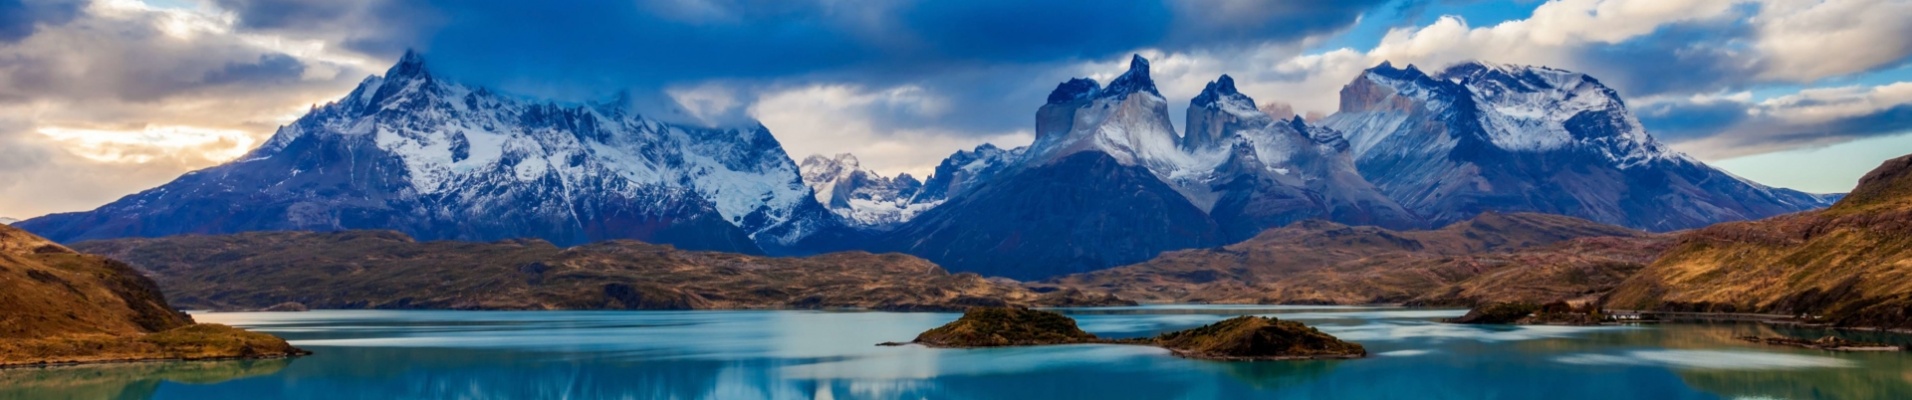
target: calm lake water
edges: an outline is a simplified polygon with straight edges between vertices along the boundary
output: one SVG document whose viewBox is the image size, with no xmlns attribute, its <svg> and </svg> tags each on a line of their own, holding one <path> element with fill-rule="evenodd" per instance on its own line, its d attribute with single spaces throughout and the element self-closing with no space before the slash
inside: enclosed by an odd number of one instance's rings
<svg viewBox="0 0 1912 400">
<path fill-rule="evenodd" d="M 0 371 L 0 399 L 198 399 L 515 398 L 752 399 L 759 398 L 986 399 L 1015 398 L 1158 399 L 1196 398 L 1505 399 L 1903 399 L 1912 398 L 1912 366 L 1906 353 L 1837 353 L 1750 345 L 1731 339 L 1739 335 L 1776 335 L 1772 328 L 1743 324 L 1612 327 L 1483 327 L 1435 323 L 1462 311 L 1326 307 L 1173 306 L 1066 310 L 1084 329 L 1106 337 L 1135 337 L 1198 326 L 1245 313 L 1303 321 L 1370 349 L 1371 358 L 1340 361 L 1233 363 L 1183 360 L 1151 347 L 1106 345 L 964 350 L 873 346 L 882 341 L 907 341 L 919 332 L 955 319 L 958 314 L 786 311 L 606 312 L 322 311 L 298 313 L 207 313 L 194 316 L 200 321 L 229 324 L 277 334 L 318 354 L 298 359 L 187 363 L 155 363 Z M 1903 342 L 1904 338 L 1880 335 L 1860 339 Z M 1826 332 L 1784 332 L 1814 337 Z"/>
</svg>

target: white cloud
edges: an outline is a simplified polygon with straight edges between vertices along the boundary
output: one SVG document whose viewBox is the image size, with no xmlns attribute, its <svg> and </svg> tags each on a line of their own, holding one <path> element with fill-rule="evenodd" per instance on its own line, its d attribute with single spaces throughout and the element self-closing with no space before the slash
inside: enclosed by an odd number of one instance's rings
<svg viewBox="0 0 1912 400">
<path fill-rule="evenodd" d="M 1912 132 L 1912 127 L 1904 119 L 1885 114 L 1896 108 L 1912 107 L 1912 82 L 1897 82 L 1878 86 L 1848 86 L 1805 89 L 1793 94 L 1753 102 L 1748 96 L 1696 97 L 1694 104 L 1734 103 L 1746 110 L 1747 118 L 1722 129 L 1720 134 L 1669 144 L 1674 148 L 1704 159 L 1715 160 L 1782 151 L 1810 149 L 1870 137 Z"/>
<path fill-rule="evenodd" d="M 1898 82 L 1875 87 L 1851 86 L 1807 89 L 1794 94 L 1777 97 L 1760 102 L 1755 110 L 1756 114 L 1776 117 L 1792 123 L 1816 123 L 1871 114 L 1896 106 L 1912 104 L 1912 82 Z"/>
<path fill-rule="evenodd" d="M 1864 71 L 1902 61 L 1912 52 L 1912 0 L 1834 0 L 1818 1 L 1772 0 L 1765 3 L 1760 14 L 1752 19 L 1759 29 L 1758 48 L 1770 62 L 1760 75 L 1767 79 L 1794 81 L 1810 81 L 1828 77 Z"/>
<path fill-rule="evenodd" d="M 1489 60 L 1497 62 L 1570 67 L 1574 55 L 1584 46 L 1617 43 L 1652 33 L 1662 26 L 1678 22 L 1708 20 L 1731 15 L 1735 1 L 1596 0 L 1562 0 L 1549 2 L 1538 7 L 1529 18 L 1504 22 L 1488 27 L 1473 27 L 1459 17 L 1445 15 L 1429 26 L 1392 29 L 1369 54 L 1380 59 L 1434 66 L 1442 66 L 1469 60 Z"/>
<path fill-rule="evenodd" d="M 874 89 L 851 85 L 818 84 L 767 92 L 749 106 L 749 113 L 771 129 L 788 153 L 798 159 L 814 154 L 851 153 L 857 155 L 863 167 L 888 174 L 906 172 L 925 178 L 942 159 L 957 150 L 965 150 L 986 142 L 1006 147 L 1025 145 L 1033 140 L 1032 130 L 1020 130 L 983 135 L 951 131 L 932 126 L 897 127 L 885 120 L 902 116 L 920 120 L 938 117 L 948 110 L 947 101 L 919 87 L 908 85 Z"/>
<path fill-rule="evenodd" d="M 323 41 L 235 30 L 234 16 L 212 8 L 163 8 L 126 0 L 103 0 L 88 4 L 76 18 L 59 24 L 42 24 L 30 35 L 10 43 L 0 42 L 0 122 L 0 157 L 15 160 L 0 165 L 0 215 L 23 217 L 91 208 L 136 191 L 160 184 L 181 174 L 235 158 L 280 126 L 305 112 L 311 105 L 337 99 L 380 62 L 333 49 Z"/>
</svg>

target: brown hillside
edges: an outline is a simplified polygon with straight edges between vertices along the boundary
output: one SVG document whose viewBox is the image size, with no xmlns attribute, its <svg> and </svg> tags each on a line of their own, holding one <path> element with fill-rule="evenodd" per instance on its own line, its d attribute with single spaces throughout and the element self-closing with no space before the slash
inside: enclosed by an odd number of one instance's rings
<svg viewBox="0 0 1912 400">
<path fill-rule="evenodd" d="M 1844 326 L 1912 328 L 1912 155 L 1888 161 L 1864 177 L 1853 193 L 1827 210 L 1792 214 L 1757 221 L 1725 223 L 1685 233 L 1664 256 L 1617 289 L 1606 303 L 1609 308 L 1800 314 L 1818 315 Z"/>
<path fill-rule="evenodd" d="M 18 229 L 0 225 L 0 311 L 0 366 L 19 364 L 174 358 L 217 358 L 251 356 L 283 356 L 300 352 L 278 338 L 217 325 L 195 325 L 189 316 L 170 307 L 154 283 L 123 263 L 74 251 Z"/>
<path fill-rule="evenodd" d="M 274 306 L 325 309 L 399 308 L 450 309 L 640 309 L 849 308 L 901 310 L 955 310 L 984 305 L 1108 305 L 1133 303 L 1072 291 L 1037 293 L 1012 282 L 987 279 L 973 274 L 952 274 L 925 260 L 908 255 L 849 252 L 798 258 L 782 258 L 684 250 L 632 241 L 610 241 L 563 249 L 538 239 L 484 243 L 448 241 L 418 242 L 400 233 L 385 231 L 259 232 L 230 235 L 129 239 L 79 243 L 76 247 L 122 259 L 148 271 L 165 291 L 184 307 L 220 309 L 261 309 Z"/>
<path fill-rule="evenodd" d="M 1355 304 L 1417 302 L 1445 305 L 1465 305 L 1480 301 L 1546 301 L 1571 299 L 1604 292 L 1647 261 L 1660 249 L 1658 237 L 1632 230 L 1564 216 L 1519 213 L 1511 214 L 1490 213 L 1437 230 L 1401 231 L 1309 221 L 1267 231 L 1250 240 L 1221 248 L 1172 252 L 1140 264 L 1060 278 L 1044 283 L 1090 291 L 1105 291 L 1127 299 L 1150 302 L 1314 304 Z"/>
</svg>

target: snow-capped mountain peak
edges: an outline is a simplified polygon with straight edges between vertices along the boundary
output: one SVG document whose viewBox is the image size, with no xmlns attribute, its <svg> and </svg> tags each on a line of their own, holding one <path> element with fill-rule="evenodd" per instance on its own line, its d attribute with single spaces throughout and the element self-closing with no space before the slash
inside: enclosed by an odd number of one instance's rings
<svg viewBox="0 0 1912 400">
<path fill-rule="evenodd" d="M 917 214 L 941 204 L 941 200 L 916 202 L 917 195 L 924 187 L 923 183 L 906 173 L 893 177 L 887 177 L 861 167 L 859 160 L 852 154 L 845 153 L 830 157 L 813 155 L 806 158 L 800 165 L 804 182 L 811 188 L 817 201 L 839 216 L 861 227 L 883 229 L 908 220 Z"/>
<path fill-rule="evenodd" d="M 284 225 L 204 226 L 167 222 L 191 232 L 224 232 L 257 229 L 397 229 L 424 239 L 487 240 L 536 236 L 564 244 L 618 238 L 653 240 L 695 247 L 748 251 L 787 245 L 837 221 L 811 198 L 795 164 L 761 123 L 723 129 L 669 122 L 630 111 L 628 94 L 604 102 L 570 103 L 504 95 L 488 89 L 436 77 L 421 54 L 408 52 L 382 76 L 369 77 L 343 99 L 318 107 L 274 134 L 273 138 L 238 161 L 191 174 L 163 187 L 102 208 L 94 213 L 140 213 L 139 218 L 171 219 L 164 201 L 137 196 L 211 192 L 196 185 L 211 185 L 221 192 L 250 187 L 273 195 L 251 198 L 263 212 L 288 214 L 256 217 Z M 126 234 L 105 228 L 74 228 L 77 232 L 61 238 L 100 238 Z M 718 220 L 746 236 L 743 244 L 705 221 Z M 337 185 L 344 190 L 321 189 L 314 185 Z M 225 224 L 221 221 L 192 221 L 196 224 Z M 339 198 L 360 191 L 359 198 Z M 676 228 L 689 223 L 700 228 Z"/>
<path fill-rule="evenodd" d="M 1187 153 L 1180 150 L 1178 143 L 1181 139 L 1168 119 L 1166 100 L 1159 95 L 1149 74 L 1149 62 L 1138 55 L 1133 57 L 1128 70 L 1110 82 L 1108 86 L 1100 88 L 1092 81 L 1080 78 L 1061 83 L 1050 96 L 1051 101 L 1038 109 L 1036 140 L 1031 146 L 1025 161 L 1039 165 L 1054 162 L 1079 152 L 1090 151 L 1106 153 L 1123 165 L 1142 165 L 1156 171 L 1172 171 L 1192 162 Z"/>
<path fill-rule="evenodd" d="M 1625 168 L 1656 160 L 1686 158 L 1655 141 L 1627 109 L 1617 92 L 1585 74 L 1552 68 L 1471 61 L 1456 64 L 1430 76 L 1412 65 L 1398 70 L 1386 61 L 1361 75 L 1342 90 L 1342 114 L 1337 116 L 1339 130 L 1359 133 L 1350 137 L 1357 155 L 1364 154 L 1386 138 L 1392 127 L 1406 122 L 1408 114 L 1423 112 L 1448 118 L 1457 129 L 1448 136 L 1449 145 L 1470 140 L 1481 140 L 1502 151 L 1544 152 L 1570 148 L 1586 148 L 1599 152 Z"/>
<path fill-rule="evenodd" d="M 1413 66 L 1398 69 L 1385 62 L 1360 75 L 1341 91 L 1342 110 L 1321 123 L 1345 134 L 1362 174 L 1399 203 L 1439 224 L 1465 219 L 1484 209 L 1562 213 L 1604 222 L 1657 230 L 1684 229 L 1725 220 L 1756 218 L 1809 207 L 1818 202 L 1809 195 L 1765 187 L 1716 170 L 1660 144 L 1628 109 L 1617 92 L 1585 74 L 1553 68 L 1463 61 L 1430 76 Z"/>
<path fill-rule="evenodd" d="M 1273 117 L 1258 109 L 1253 99 L 1237 91 L 1233 77 L 1223 75 L 1218 79 L 1207 84 L 1202 92 L 1192 100 L 1186 117 L 1187 131 L 1182 140 L 1182 148 L 1186 151 L 1210 150 L 1224 142 L 1226 136 L 1236 131 L 1264 126 L 1274 121 Z"/>
</svg>

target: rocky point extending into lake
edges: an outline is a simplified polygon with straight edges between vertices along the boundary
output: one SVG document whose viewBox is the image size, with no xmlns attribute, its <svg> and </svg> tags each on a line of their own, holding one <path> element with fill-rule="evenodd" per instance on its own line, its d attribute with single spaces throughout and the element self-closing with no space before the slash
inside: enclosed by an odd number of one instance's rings
<svg viewBox="0 0 1912 400">
<path fill-rule="evenodd" d="M 1008 307 L 977 307 L 969 310 L 958 320 L 922 333 L 912 343 L 939 348 L 966 348 L 1100 343 L 1111 344 L 1153 345 L 1167 349 L 1177 356 L 1198 359 L 1238 361 L 1326 359 L 1347 359 L 1364 357 L 1368 354 L 1361 345 L 1344 341 L 1301 323 L 1269 317 L 1241 316 L 1197 328 L 1167 333 L 1151 338 L 1125 339 L 1103 339 L 1080 329 L 1072 319 L 1057 312 Z"/>
<path fill-rule="evenodd" d="M 192 360 L 242 358 L 275 358 L 308 354 L 277 337 L 216 324 L 196 324 L 191 317 L 170 307 L 153 282 L 122 263 L 99 256 L 77 252 L 15 228 L 0 225 L 0 367 L 145 360 Z"/>
</svg>

